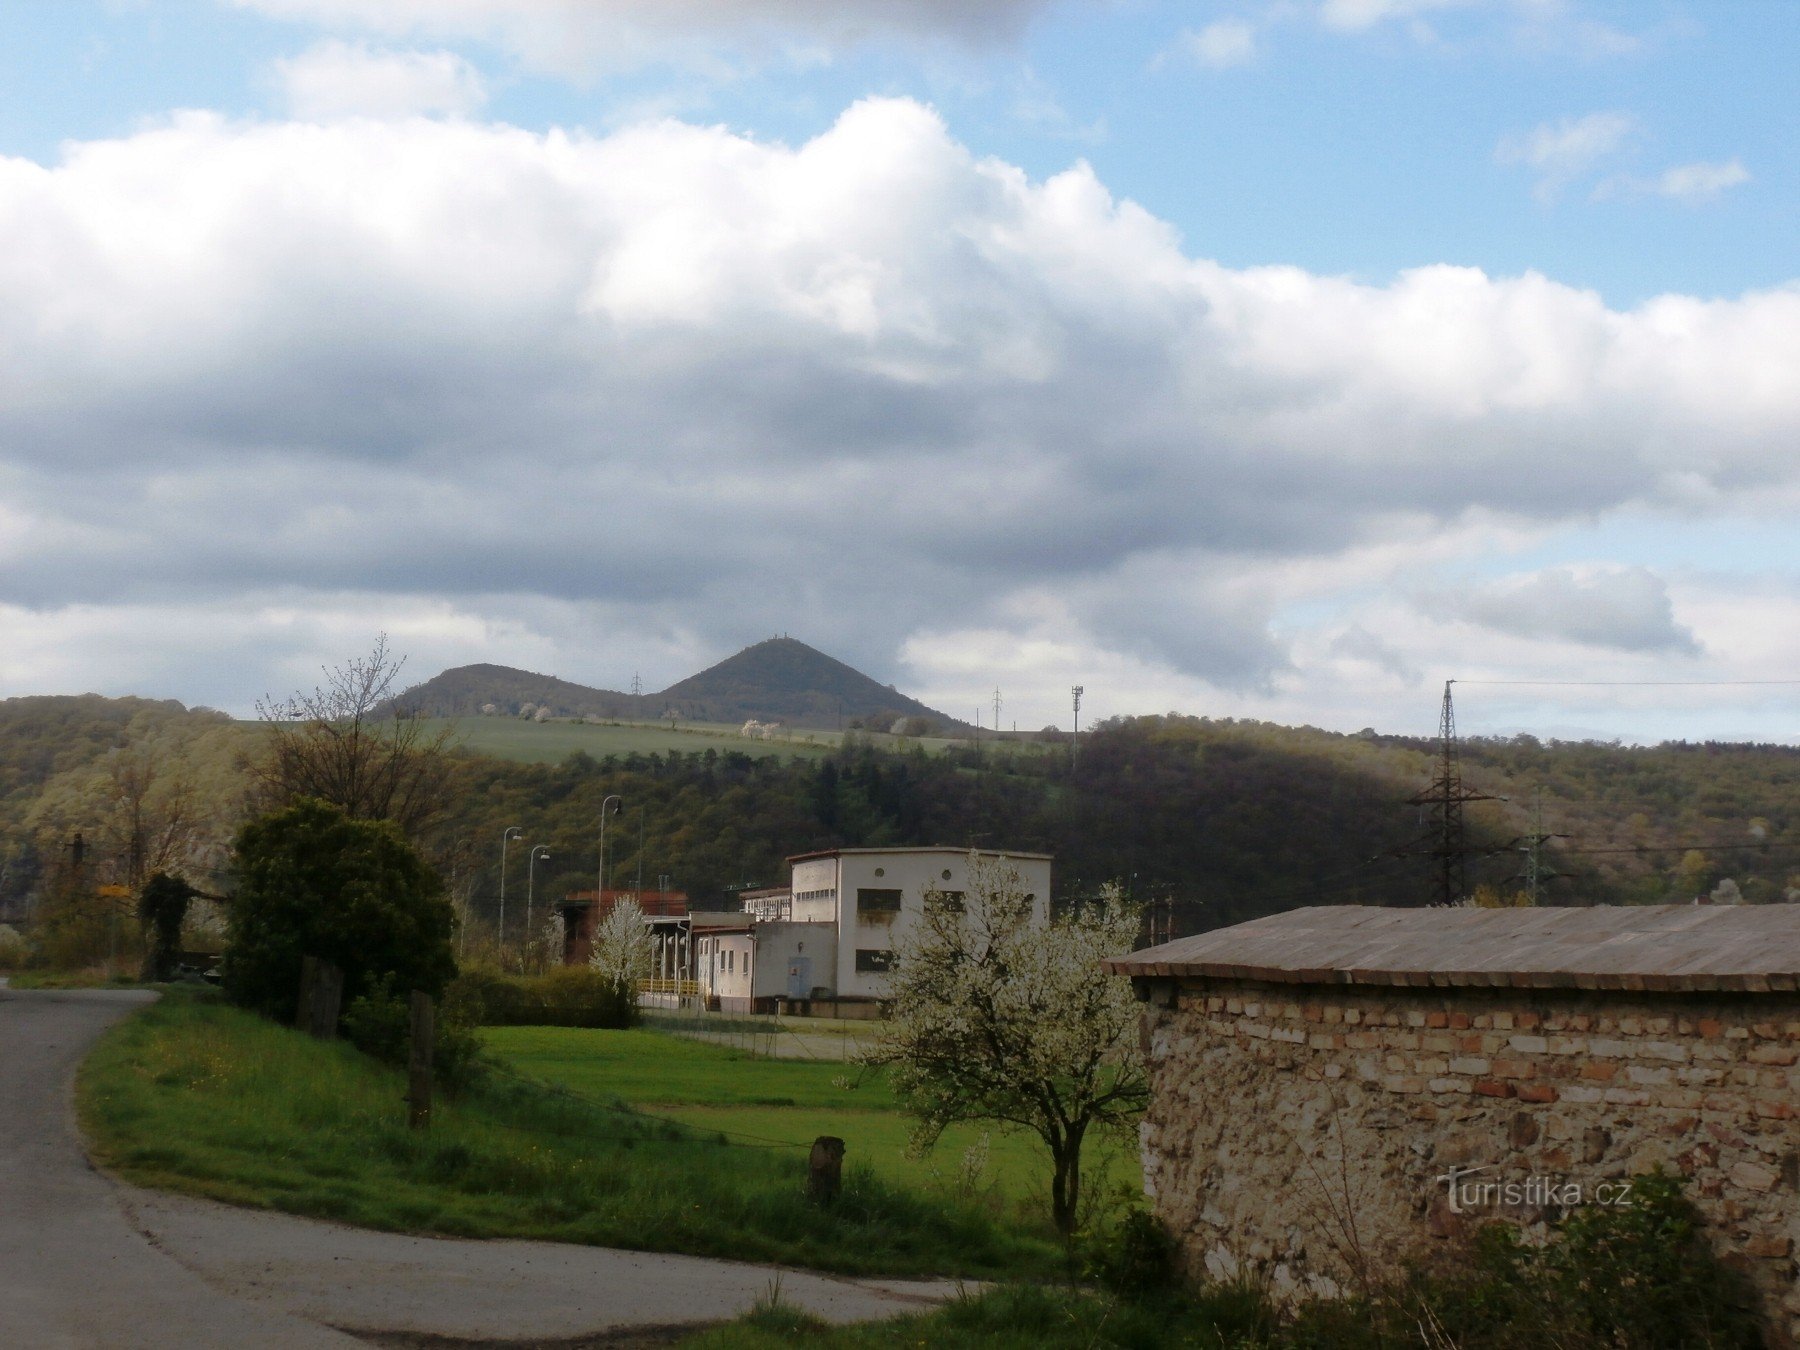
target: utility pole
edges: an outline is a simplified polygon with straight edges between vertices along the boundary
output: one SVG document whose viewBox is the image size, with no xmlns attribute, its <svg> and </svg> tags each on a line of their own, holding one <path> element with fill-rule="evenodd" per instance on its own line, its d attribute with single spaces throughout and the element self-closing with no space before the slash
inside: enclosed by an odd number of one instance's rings
<svg viewBox="0 0 1800 1350">
<path fill-rule="evenodd" d="M 1449 907 L 1468 896 L 1467 865 L 1468 855 L 1463 808 L 1468 802 L 1500 800 L 1466 787 L 1461 783 L 1452 694 L 1453 680 L 1446 680 L 1440 718 L 1440 754 L 1438 770 L 1430 786 L 1407 800 L 1409 804 L 1429 808 L 1433 828 L 1419 844 L 1397 851 L 1401 855 L 1423 855 L 1435 861 L 1435 872 L 1429 904 Z"/>
<path fill-rule="evenodd" d="M 498 928 L 498 943 L 503 949 L 505 930 L 506 888 L 506 862 L 508 845 L 512 840 L 522 837 L 522 828 L 516 825 L 507 827 L 503 832 L 501 850 Z"/>
<path fill-rule="evenodd" d="M 993 694 L 993 717 L 992 726 L 997 740 L 998 738 L 1001 721 L 1002 695 L 997 685 Z"/>
<path fill-rule="evenodd" d="M 1079 716 L 1082 698 L 1085 690 L 1083 685 L 1074 685 L 1071 690 L 1073 709 L 1073 726 L 1071 742 L 1071 765 L 1078 758 L 1079 739 Z"/>
<path fill-rule="evenodd" d="M 1529 904 L 1535 907 L 1541 904 L 1543 884 L 1549 879 L 1564 874 L 1544 869 L 1543 849 L 1551 839 L 1568 837 L 1566 835 L 1549 833 L 1544 830 L 1542 790 L 1540 786 L 1533 788 L 1530 833 L 1516 841 L 1524 854 L 1524 882 Z"/>
<path fill-rule="evenodd" d="M 634 699 L 641 697 L 642 693 L 641 679 L 638 673 L 634 673 L 632 680 L 631 694 Z"/>
</svg>

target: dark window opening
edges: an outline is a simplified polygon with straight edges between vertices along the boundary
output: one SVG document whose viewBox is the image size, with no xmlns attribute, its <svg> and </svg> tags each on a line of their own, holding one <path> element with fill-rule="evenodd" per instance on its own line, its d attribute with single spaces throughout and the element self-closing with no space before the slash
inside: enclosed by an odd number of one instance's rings
<svg viewBox="0 0 1800 1350">
<path fill-rule="evenodd" d="M 893 964 L 893 954 L 891 950 L 875 949 L 858 949 L 855 955 L 855 971 L 862 973 L 883 973 L 891 971 Z"/>
<path fill-rule="evenodd" d="M 859 914 L 897 914 L 901 908 L 902 891 L 898 889 L 859 888 L 857 892 L 857 907 Z"/>
</svg>

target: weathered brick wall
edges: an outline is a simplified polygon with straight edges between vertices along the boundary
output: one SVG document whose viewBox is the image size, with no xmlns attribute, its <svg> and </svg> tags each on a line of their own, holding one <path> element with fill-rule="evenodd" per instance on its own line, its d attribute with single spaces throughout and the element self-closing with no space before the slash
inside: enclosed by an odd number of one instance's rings
<svg viewBox="0 0 1800 1350">
<path fill-rule="evenodd" d="M 1496 1213 L 1531 1227 L 1557 1216 L 1540 1191 L 1513 1205 L 1453 1214 L 1443 1176 L 1452 1168 L 1485 1168 L 1466 1184 L 1548 1178 L 1594 1190 L 1660 1164 L 1686 1175 L 1718 1252 L 1750 1273 L 1781 1331 L 1800 1334 L 1793 1253 L 1800 1226 L 1800 995 L 1617 994 L 1509 989 L 1338 988 L 1190 980 L 1174 996 L 1165 985 L 1146 1010 L 1143 1030 L 1155 1094 L 1142 1132 L 1146 1183 L 1193 1271 L 1222 1276 L 1256 1268 L 1283 1290 L 1342 1288 L 1358 1262 L 1385 1264 Z"/>
</svg>

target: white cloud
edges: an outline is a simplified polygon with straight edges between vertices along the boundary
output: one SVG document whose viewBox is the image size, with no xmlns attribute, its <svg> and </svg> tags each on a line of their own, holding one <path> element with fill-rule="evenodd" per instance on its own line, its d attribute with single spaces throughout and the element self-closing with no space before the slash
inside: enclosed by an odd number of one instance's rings
<svg viewBox="0 0 1800 1350">
<path fill-rule="evenodd" d="M 424 114 L 468 115 L 479 110 L 488 99 L 483 77 L 465 58 L 447 51 L 380 52 L 363 45 L 328 39 L 291 58 L 277 60 L 273 66 L 292 116 L 305 120 L 325 120 L 346 116 L 403 117 Z"/>
<path fill-rule="evenodd" d="M 1235 19 L 1221 19 L 1198 30 L 1184 30 L 1175 41 L 1172 53 L 1192 62 L 1214 69 L 1221 69 L 1246 64 L 1254 60 L 1256 53 L 1256 29 L 1251 23 Z"/>
<path fill-rule="evenodd" d="M 1751 176 L 1739 160 L 1735 159 L 1719 163 L 1698 162 L 1669 168 L 1655 180 L 1654 191 L 1659 195 L 1686 202 L 1704 201 L 1715 197 L 1725 190 L 1750 181 Z"/>
<path fill-rule="evenodd" d="M 720 53 L 782 54 L 809 64 L 828 53 L 882 38 L 945 40 L 982 46 L 1015 40 L 1053 0 L 747 0 L 231 0 L 235 4 L 281 18 L 397 36 L 492 42 L 538 68 L 574 75 L 630 68 L 655 61 L 710 62 Z"/>
<path fill-rule="evenodd" d="M 1472 0 L 1322 0 L 1319 6 L 1320 19 L 1327 27 L 1350 31 L 1366 30 L 1384 22 L 1400 20 L 1416 20 L 1433 12 L 1464 7 Z"/>
<path fill-rule="evenodd" d="M 1620 111 L 1606 111 L 1539 125 L 1527 133 L 1504 136 L 1496 147 L 1495 157 L 1501 164 L 1520 164 L 1537 173 L 1536 193 L 1542 198 L 1552 198 L 1560 189 L 1621 151 L 1638 130 L 1636 119 Z"/>
<path fill-rule="evenodd" d="M 70 145 L 57 166 L 0 158 L 0 598 L 6 690 L 127 685 L 234 706 L 292 684 L 274 613 L 317 631 L 295 647 L 312 666 L 363 645 L 351 630 L 416 626 L 415 663 L 497 660 L 600 683 L 672 680 L 750 639 L 788 630 L 893 680 L 899 654 L 949 699 L 958 634 L 1047 654 L 1017 680 L 1055 692 L 1062 653 L 1108 679 L 1110 711 L 1171 701 L 1357 727 L 1407 703 L 1462 643 L 1489 669 L 1556 661 L 1634 670 L 1670 657 L 1728 668 L 1749 638 L 1707 626 L 1671 577 L 1664 612 L 1627 559 L 1568 579 L 1562 612 L 1610 605 L 1611 646 L 1567 623 L 1541 634 L 1482 615 L 1421 613 L 1421 574 L 1620 510 L 1721 516 L 1798 492 L 1800 286 L 1715 301 L 1668 295 L 1627 311 L 1545 278 L 1434 265 L 1374 286 L 1287 268 L 1232 269 L 1183 253 L 1170 226 L 1107 191 L 1086 165 L 1041 181 L 957 144 L 931 111 L 907 100 L 868 100 L 796 147 L 668 121 L 596 136 L 422 119 L 243 124 L 194 113 L 117 140 Z M 1800 614 L 1786 591 L 1763 602 L 1762 622 Z M 1687 632 L 1700 651 L 1620 639 Z M 1019 695 L 1021 725 L 1052 719 Z"/>
</svg>

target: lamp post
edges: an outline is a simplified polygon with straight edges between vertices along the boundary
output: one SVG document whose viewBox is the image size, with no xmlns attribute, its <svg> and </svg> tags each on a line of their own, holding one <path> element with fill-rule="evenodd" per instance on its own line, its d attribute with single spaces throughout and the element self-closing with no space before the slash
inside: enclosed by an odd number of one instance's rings
<svg viewBox="0 0 1800 1350">
<path fill-rule="evenodd" d="M 506 868 L 507 848 L 510 841 L 523 835 L 520 826 L 509 826 L 503 831 L 501 852 L 498 930 L 499 946 L 504 947 L 504 933 L 506 890 Z"/>
<path fill-rule="evenodd" d="M 599 910 L 604 901 L 606 870 L 606 823 L 611 803 L 611 813 L 616 813 L 622 807 L 622 800 L 617 794 L 609 794 L 603 798 L 600 815 L 599 850 L 599 865 L 595 906 L 594 910 L 595 922 L 598 922 Z"/>
<path fill-rule="evenodd" d="M 526 940 L 528 944 L 532 941 L 534 931 L 533 924 L 534 891 L 535 885 L 535 864 L 542 858 L 547 858 L 551 855 L 546 844 L 532 846 L 528 861 L 528 884 L 527 929 Z"/>
</svg>

